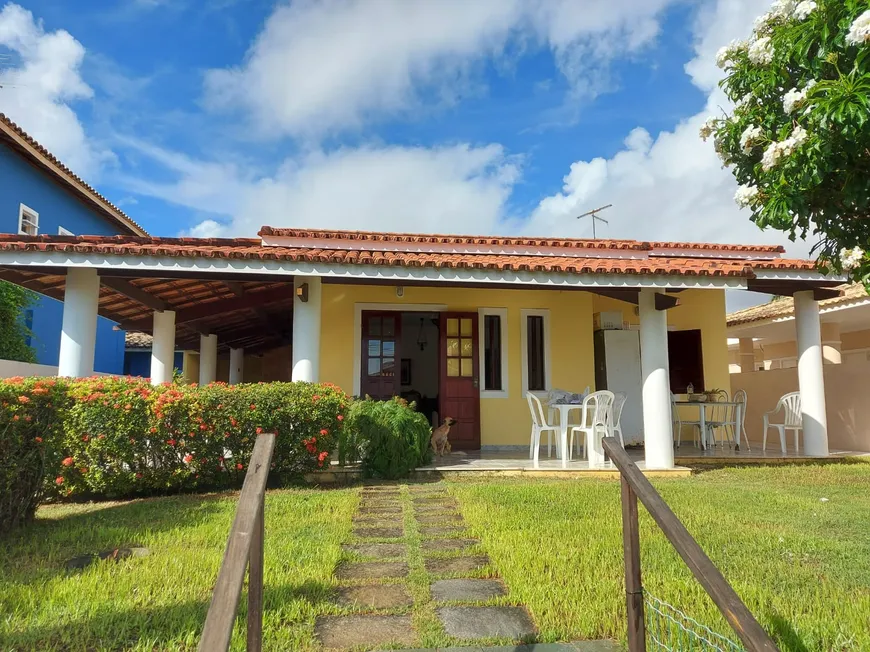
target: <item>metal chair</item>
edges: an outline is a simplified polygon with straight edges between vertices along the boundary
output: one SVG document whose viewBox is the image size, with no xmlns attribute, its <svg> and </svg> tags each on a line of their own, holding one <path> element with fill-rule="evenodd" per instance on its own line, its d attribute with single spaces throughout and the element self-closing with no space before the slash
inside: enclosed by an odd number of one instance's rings
<svg viewBox="0 0 870 652">
<path fill-rule="evenodd" d="M 570 461 L 573 447 L 574 435 L 578 434 L 584 436 L 584 449 L 587 459 L 589 459 L 589 448 L 594 445 L 597 450 L 602 448 L 601 439 L 612 434 L 613 430 L 613 405 L 615 397 L 614 393 L 607 390 L 602 390 L 589 394 L 584 400 L 582 406 L 582 425 L 571 428 L 567 452 Z"/>
<path fill-rule="evenodd" d="M 534 467 L 538 469 L 539 461 L 539 454 L 541 434 L 546 431 L 548 435 L 548 458 L 551 454 L 552 437 L 557 433 L 558 427 L 547 422 L 541 402 L 533 393 L 529 392 L 526 395 L 532 419 L 532 423 L 530 449 L 530 458 L 533 459 Z"/>
<path fill-rule="evenodd" d="M 735 407 L 735 420 L 733 433 L 736 444 L 742 435 L 742 441 L 745 442 L 746 450 L 751 451 L 748 435 L 745 428 L 746 413 L 748 398 L 745 390 L 741 389 L 734 393 L 733 398 L 733 402 L 739 405 L 739 411 Z"/>
<path fill-rule="evenodd" d="M 694 428 L 697 436 L 693 440 L 697 443 L 701 439 L 698 435 L 700 432 L 700 420 L 683 420 L 680 415 L 679 406 L 675 405 L 678 399 L 676 394 L 671 393 L 672 421 L 675 429 L 674 434 L 675 443 L 677 448 L 681 447 L 682 439 L 682 429 L 685 424 Z"/>
<path fill-rule="evenodd" d="M 709 435 L 708 439 L 714 447 L 718 444 L 724 445 L 725 438 L 730 438 L 728 430 L 735 420 L 734 409 L 730 404 L 730 398 L 726 390 L 720 390 L 713 396 L 714 400 L 709 402 L 710 408 L 710 418 L 705 420 L 705 425 Z M 717 431 L 725 432 L 725 436 L 720 438 L 718 442 L 716 436 Z"/>
<path fill-rule="evenodd" d="M 763 419 L 764 432 L 763 439 L 763 451 L 766 451 L 766 445 L 768 430 L 772 427 L 777 429 L 779 433 L 782 453 L 786 453 L 786 431 L 791 429 L 794 433 L 795 445 L 795 453 L 799 452 L 799 435 L 802 429 L 801 397 L 799 392 L 793 392 L 782 396 L 779 400 L 775 409 L 764 414 Z M 777 415 L 780 411 L 784 411 L 784 422 L 780 424 L 770 423 L 770 417 Z"/>
</svg>

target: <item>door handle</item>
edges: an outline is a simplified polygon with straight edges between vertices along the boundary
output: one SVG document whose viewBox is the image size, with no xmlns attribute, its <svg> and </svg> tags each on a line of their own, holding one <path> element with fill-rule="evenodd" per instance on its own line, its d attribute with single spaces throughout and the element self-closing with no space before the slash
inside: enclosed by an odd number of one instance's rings
<svg viewBox="0 0 870 652">
<path fill-rule="evenodd" d="M 473 380 L 473 387 L 475 388 L 479 388 L 479 381 L 478 377 L 474 377 Z"/>
</svg>

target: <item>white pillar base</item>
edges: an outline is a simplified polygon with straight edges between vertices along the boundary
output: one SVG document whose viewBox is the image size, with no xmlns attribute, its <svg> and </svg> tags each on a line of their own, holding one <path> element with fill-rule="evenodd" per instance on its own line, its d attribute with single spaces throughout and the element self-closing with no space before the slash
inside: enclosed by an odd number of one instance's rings
<svg viewBox="0 0 870 652">
<path fill-rule="evenodd" d="M 229 374 L 228 383 L 232 385 L 238 384 L 243 382 L 244 352 L 244 348 L 230 348 Z"/>
<path fill-rule="evenodd" d="M 321 278 L 309 276 L 307 277 L 295 277 L 294 286 L 298 288 L 304 284 L 308 284 L 308 302 L 302 302 L 297 295 L 295 299 L 293 315 L 292 359 L 292 368 L 291 381 L 318 382 L 319 378 L 320 331 L 321 323 L 321 297 L 322 293 Z"/>
<path fill-rule="evenodd" d="M 173 381 L 175 349 L 175 311 L 155 311 L 153 317 L 154 321 L 153 330 L 153 338 L 151 360 L 151 384 L 156 385 Z"/>
<path fill-rule="evenodd" d="M 657 310 L 655 306 L 655 289 L 642 289 L 639 295 L 639 304 L 642 378 L 643 382 L 642 399 L 644 431 L 645 461 L 646 469 L 674 469 L 673 430 L 669 376 L 667 327 L 667 312 Z"/>
<path fill-rule="evenodd" d="M 799 291 L 794 296 L 798 359 L 798 375 L 803 421 L 803 436 L 804 454 L 818 456 L 829 456 L 823 363 L 821 349 L 821 332 L 818 303 L 814 298 L 812 291 Z"/>
<path fill-rule="evenodd" d="M 199 385 L 204 386 L 215 381 L 216 377 L 217 361 L 217 335 L 213 334 L 209 335 L 200 335 L 200 350 Z"/>
<path fill-rule="evenodd" d="M 58 376 L 79 378 L 92 376 L 94 372 L 94 359 L 100 283 L 96 268 L 71 268 L 67 269 L 58 370 Z"/>
</svg>

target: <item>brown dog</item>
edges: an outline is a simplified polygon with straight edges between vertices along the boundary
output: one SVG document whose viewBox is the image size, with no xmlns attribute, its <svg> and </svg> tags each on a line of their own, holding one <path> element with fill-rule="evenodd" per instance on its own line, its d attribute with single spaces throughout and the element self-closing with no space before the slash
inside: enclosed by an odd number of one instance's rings
<svg viewBox="0 0 870 652">
<path fill-rule="evenodd" d="M 450 429 L 457 421 L 451 417 L 446 417 L 443 424 L 432 430 L 431 441 L 431 446 L 437 457 L 441 457 L 446 454 L 450 453 L 451 448 L 448 436 Z"/>
</svg>

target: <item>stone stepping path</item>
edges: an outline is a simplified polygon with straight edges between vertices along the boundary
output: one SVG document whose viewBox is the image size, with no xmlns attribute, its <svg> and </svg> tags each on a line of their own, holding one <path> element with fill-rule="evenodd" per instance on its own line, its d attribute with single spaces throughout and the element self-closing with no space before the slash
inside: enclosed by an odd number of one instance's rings
<svg viewBox="0 0 870 652">
<path fill-rule="evenodd" d="M 422 641 L 411 620 L 423 618 L 430 633 L 437 620 L 446 635 L 465 645 L 488 639 L 507 639 L 518 643 L 534 640 L 536 628 L 525 607 L 507 604 L 510 596 L 506 586 L 497 577 L 489 557 L 481 553 L 479 539 L 470 537 L 457 502 L 441 483 L 415 485 L 371 485 L 361 489 L 359 507 L 352 521 L 352 540 L 341 546 L 346 556 L 334 572 L 339 584 L 332 599 L 333 609 L 315 620 L 315 634 L 325 649 L 377 650 L 398 646 L 412 647 Z M 501 649 L 520 650 L 528 646 L 521 645 Z"/>
</svg>

